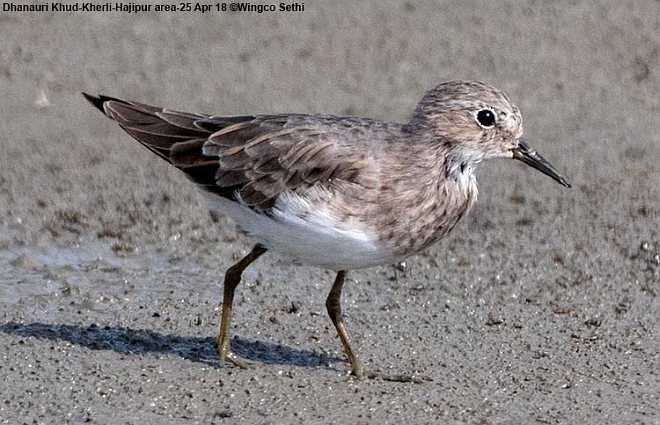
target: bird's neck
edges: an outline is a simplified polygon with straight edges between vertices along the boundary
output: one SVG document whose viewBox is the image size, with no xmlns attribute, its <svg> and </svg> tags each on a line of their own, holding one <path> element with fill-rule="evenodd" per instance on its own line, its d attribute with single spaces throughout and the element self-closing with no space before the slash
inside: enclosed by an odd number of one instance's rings
<svg viewBox="0 0 660 425">
<path fill-rule="evenodd" d="M 456 180 L 457 179 L 468 177 L 474 177 L 474 172 L 480 161 L 475 161 L 468 157 L 460 155 L 453 155 L 449 154 L 445 159 L 444 165 L 446 177 Z"/>
<path fill-rule="evenodd" d="M 446 155 L 444 163 L 444 169 L 445 185 L 450 186 L 452 190 L 457 190 L 463 194 L 472 204 L 478 195 L 475 173 L 476 168 L 482 159 L 480 155 L 472 155 L 469 153 L 457 152 Z"/>
<path fill-rule="evenodd" d="M 457 199 L 467 199 L 469 206 L 477 199 L 477 185 L 474 172 L 477 166 L 484 158 L 484 153 L 467 147 L 463 144 L 450 140 L 446 136 L 438 137 L 435 133 L 429 132 L 428 128 L 421 126 L 415 130 L 410 130 L 412 124 L 405 124 L 403 130 L 405 135 L 404 142 L 395 146 L 399 155 L 404 158 L 416 157 L 416 167 L 408 168 L 407 172 L 414 171 L 411 176 L 413 184 L 421 189 L 430 187 L 444 195 L 439 197 L 448 196 Z M 408 174 L 403 169 L 397 175 Z"/>
</svg>

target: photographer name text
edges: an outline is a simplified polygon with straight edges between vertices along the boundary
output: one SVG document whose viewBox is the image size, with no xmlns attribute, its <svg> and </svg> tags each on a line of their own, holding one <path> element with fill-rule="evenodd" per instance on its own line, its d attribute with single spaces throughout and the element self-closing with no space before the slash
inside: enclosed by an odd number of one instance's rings
<svg viewBox="0 0 660 425">
<path fill-rule="evenodd" d="M 8 2 L 2 2 L 2 12 L 113 12 L 128 13 L 163 12 L 193 12 L 200 13 L 223 12 L 248 12 L 257 13 L 280 12 L 305 12 L 305 3 L 285 3 L 255 4 L 247 2 L 215 3 L 183 2 L 150 4 L 126 2 L 76 2 L 70 3 L 58 2 L 27 4 Z"/>
</svg>

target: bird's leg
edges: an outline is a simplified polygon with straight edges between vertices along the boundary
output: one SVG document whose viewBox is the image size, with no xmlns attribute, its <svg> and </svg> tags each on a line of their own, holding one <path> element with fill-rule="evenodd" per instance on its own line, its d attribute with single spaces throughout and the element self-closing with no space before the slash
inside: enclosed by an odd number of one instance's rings
<svg viewBox="0 0 660 425">
<path fill-rule="evenodd" d="M 359 356 L 353 352 L 343 321 L 341 314 L 341 308 L 340 301 L 342 288 L 347 272 L 343 270 L 338 272 L 332 287 L 326 299 L 326 306 L 328 314 L 335 327 L 351 365 L 351 374 L 360 377 L 364 374 L 364 369 Z"/>
<path fill-rule="evenodd" d="M 332 287 L 326 299 L 326 305 L 327 311 L 335 327 L 351 365 L 351 374 L 359 378 L 365 377 L 373 379 L 374 378 L 390 381 L 403 382 L 414 382 L 419 383 L 429 379 L 405 375 L 389 375 L 374 371 L 366 370 L 363 366 L 358 354 L 352 350 L 349 338 L 342 319 L 340 301 L 342 288 L 347 272 L 344 270 L 338 272 Z"/>
<path fill-rule="evenodd" d="M 268 250 L 261 245 L 257 243 L 250 253 L 228 269 L 225 273 L 223 289 L 223 297 L 221 319 L 220 330 L 217 342 L 221 364 L 226 360 L 231 362 L 238 367 L 247 367 L 248 363 L 233 353 L 230 348 L 230 327 L 232 311 L 232 307 L 235 290 L 241 280 L 242 272 L 254 261 Z"/>
</svg>

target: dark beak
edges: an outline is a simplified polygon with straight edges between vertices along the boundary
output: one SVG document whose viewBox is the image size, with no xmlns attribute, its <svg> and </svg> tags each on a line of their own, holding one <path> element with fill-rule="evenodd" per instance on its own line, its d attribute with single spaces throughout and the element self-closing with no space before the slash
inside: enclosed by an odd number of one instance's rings
<svg viewBox="0 0 660 425">
<path fill-rule="evenodd" d="M 538 170 L 552 178 L 565 187 L 570 188 L 571 186 L 564 176 L 549 162 L 528 145 L 520 138 L 518 142 L 518 147 L 513 150 L 513 158 L 514 158 Z"/>
</svg>

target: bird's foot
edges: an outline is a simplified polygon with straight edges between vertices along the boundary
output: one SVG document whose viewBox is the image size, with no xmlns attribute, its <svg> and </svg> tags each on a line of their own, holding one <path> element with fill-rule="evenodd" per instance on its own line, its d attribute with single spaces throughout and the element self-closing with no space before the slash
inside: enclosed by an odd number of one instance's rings
<svg viewBox="0 0 660 425">
<path fill-rule="evenodd" d="M 220 354 L 220 361 L 222 366 L 228 362 L 232 364 L 236 367 L 243 369 L 247 369 L 251 366 L 251 362 L 238 356 L 231 351 L 227 351 Z"/>
</svg>

